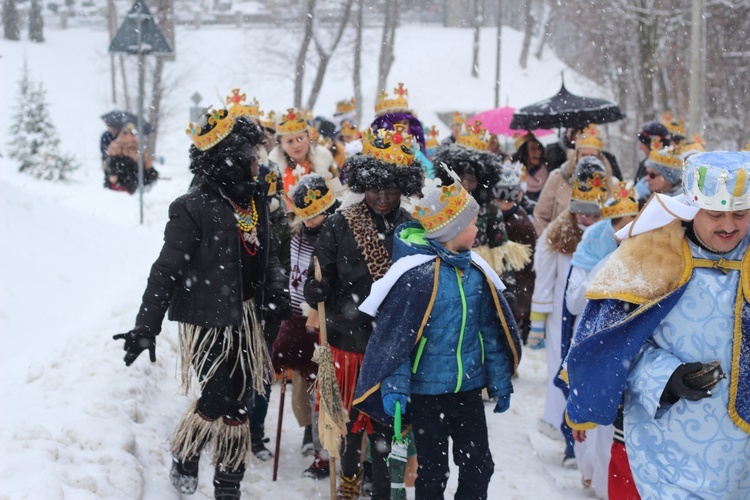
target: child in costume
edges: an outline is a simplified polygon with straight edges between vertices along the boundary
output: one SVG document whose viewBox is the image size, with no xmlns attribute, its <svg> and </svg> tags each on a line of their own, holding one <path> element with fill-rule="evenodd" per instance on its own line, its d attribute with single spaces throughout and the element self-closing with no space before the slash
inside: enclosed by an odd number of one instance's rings
<svg viewBox="0 0 750 500">
<path fill-rule="evenodd" d="M 419 466 L 416 487 L 416 498 L 442 498 L 449 474 L 448 437 L 452 438 L 454 445 L 453 455 L 460 470 L 456 498 L 485 499 L 494 467 L 489 447 L 482 392 L 485 386 L 490 397 L 498 399 L 494 412 L 504 412 L 510 407 L 511 379 L 521 354 L 520 340 L 510 308 L 500 292 L 505 288 L 497 274 L 483 259 L 470 251 L 477 230 L 476 222 L 479 205 L 460 184 L 457 175 L 454 183 L 443 187 L 440 180 L 429 182 L 423 191 L 426 196 L 413 208 L 416 221 L 399 226 L 394 241 L 393 266 L 383 278 L 374 284 L 369 298 L 359 308 L 377 318 L 367 347 L 355 396 L 355 406 L 375 419 L 390 424 L 398 402 L 407 422 L 413 424 Z"/>
<path fill-rule="evenodd" d="M 271 363 L 261 325 L 272 314 L 282 320 L 290 314 L 290 302 L 287 281 L 280 264 L 271 237 L 266 199 L 268 186 L 257 178 L 260 172 L 257 151 L 264 141 L 263 131 L 244 117 L 235 118 L 225 110 L 210 110 L 199 124 L 191 124 L 187 132 L 193 142 L 190 149 L 191 171 L 200 175 L 196 186 L 171 204 L 161 252 L 151 269 L 134 330 L 113 337 L 124 340 L 125 364 L 130 366 L 144 350 L 148 350 L 151 361 L 155 362 L 155 338 L 160 332 L 164 316 L 169 310 L 169 319 L 179 322 L 183 390 L 188 394 L 193 367 L 202 394 L 186 411 L 174 432 L 171 445 L 173 457 L 170 481 L 182 494 L 193 494 L 197 489 L 200 454 L 205 450 L 212 452 L 214 469 L 214 493 L 216 499 L 238 499 L 251 439 L 245 395 L 249 387 L 261 393 L 270 377 Z"/>
</svg>

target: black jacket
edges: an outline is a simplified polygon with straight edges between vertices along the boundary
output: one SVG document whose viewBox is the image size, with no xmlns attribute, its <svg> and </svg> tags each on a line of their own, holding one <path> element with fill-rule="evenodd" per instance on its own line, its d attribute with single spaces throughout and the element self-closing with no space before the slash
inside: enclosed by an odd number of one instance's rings
<svg viewBox="0 0 750 500">
<path fill-rule="evenodd" d="M 242 281 L 241 254 L 243 250 L 234 212 L 229 200 L 216 183 L 204 178 L 197 186 L 173 202 L 169 209 L 169 220 L 165 228 L 164 245 L 158 258 L 152 267 L 135 326 L 153 334 L 159 333 L 165 312 L 169 309 L 169 319 L 208 328 L 238 326 L 242 323 Z M 287 318 L 291 311 L 287 278 L 282 269 L 272 243 L 264 186 L 254 190 L 255 205 L 259 211 L 258 236 L 261 243 L 259 268 L 266 271 L 260 278 L 256 303 L 266 306 L 273 301 L 276 307 L 273 315 Z"/>
<path fill-rule="evenodd" d="M 372 329 L 373 318 L 358 310 L 358 306 L 369 296 L 373 280 L 367 265 L 343 214 L 337 212 L 326 220 L 318 237 L 313 255 L 318 258 L 323 277 L 327 279 L 332 291 L 325 303 L 327 332 L 330 345 L 349 352 L 362 353 L 367 345 Z M 402 223 L 412 220 L 411 216 L 404 210 L 400 208 L 385 218 L 370 212 L 376 225 L 378 232 L 385 235 L 384 243 L 388 252 L 389 266 L 393 242 L 393 234 L 396 227 Z M 315 276 L 312 260 L 307 276 Z M 307 289 L 312 280 L 308 279 L 305 285 L 305 294 L 307 298 Z M 310 307 L 317 308 L 317 303 L 310 303 Z"/>
</svg>

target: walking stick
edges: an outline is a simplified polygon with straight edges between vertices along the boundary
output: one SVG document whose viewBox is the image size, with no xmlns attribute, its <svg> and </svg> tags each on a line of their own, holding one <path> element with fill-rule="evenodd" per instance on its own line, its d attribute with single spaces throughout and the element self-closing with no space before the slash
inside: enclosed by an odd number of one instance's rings
<svg viewBox="0 0 750 500">
<path fill-rule="evenodd" d="M 284 370 L 282 374 L 280 395 L 280 399 L 276 438 L 275 447 L 272 482 L 277 480 L 277 475 L 279 462 L 280 446 L 282 427 L 283 414 L 284 408 L 285 394 L 287 382 L 287 370 Z"/>
<path fill-rule="evenodd" d="M 325 306 L 323 302 L 318 302 L 319 326 L 321 341 L 313 356 L 313 361 L 319 364 L 318 377 L 316 382 L 320 395 L 319 425 L 320 440 L 329 453 L 329 460 L 331 499 L 336 500 L 336 457 L 338 456 L 341 437 L 346 434 L 346 423 L 348 419 L 341 400 L 341 396 L 335 374 L 335 369 L 327 338 L 325 311 Z M 322 274 L 317 257 L 314 257 L 315 279 L 322 282 Z"/>
</svg>

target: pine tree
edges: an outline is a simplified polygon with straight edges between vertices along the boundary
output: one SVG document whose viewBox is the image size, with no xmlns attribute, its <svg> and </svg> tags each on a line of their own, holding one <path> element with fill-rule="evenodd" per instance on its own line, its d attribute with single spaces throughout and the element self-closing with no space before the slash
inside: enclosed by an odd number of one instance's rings
<svg viewBox="0 0 750 500">
<path fill-rule="evenodd" d="M 16 0 L 3 0 L 2 17 L 4 32 L 4 38 L 10 40 L 20 40 L 20 35 L 19 14 L 16 5 Z"/>
<path fill-rule="evenodd" d="M 54 181 L 66 181 L 70 173 L 79 167 L 73 156 L 69 155 L 62 155 L 59 151 L 60 140 L 50 119 L 45 99 L 46 93 L 41 82 L 37 85 L 30 81 L 27 66 L 24 61 L 22 78 L 19 84 L 19 95 L 15 115 L 18 119 L 13 121 L 10 130 L 11 139 L 9 156 L 20 161 L 19 171 L 27 173 L 40 179 Z"/>
<path fill-rule="evenodd" d="M 40 0 L 32 0 L 31 3 L 29 17 L 29 39 L 33 42 L 37 42 L 39 43 L 44 42 L 44 35 L 43 31 L 44 23 L 42 15 L 42 8 Z"/>
</svg>

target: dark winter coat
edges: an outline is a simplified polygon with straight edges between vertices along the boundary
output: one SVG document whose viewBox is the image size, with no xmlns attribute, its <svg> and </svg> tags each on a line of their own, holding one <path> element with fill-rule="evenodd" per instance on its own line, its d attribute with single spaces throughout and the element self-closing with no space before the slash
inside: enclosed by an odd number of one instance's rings
<svg viewBox="0 0 750 500">
<path fill-rule="evenodd" d="M 241 257 L 243 249 L 233 207 L 221 187 L 206 177 L 197 186 L 173 202 L 169 209 L 169 220 L 165 228 L 164 245 L 158 258 L 152 267 L 135 326 L 153 334 L 159 333 L 165 312 L 169 309 L 169 319 L 208 328 L 238 326 L 242 323 L 243 303 Z M 291 311 L 287 280 L 272 244 L 264 185 L 260 184 L 254 193 L 255 205 L 259 212 L 258 229 L 260 268 L 265 271 L 258 279 L 259 285 L 255 303 L 265 306 L 272 302 L 276 306 L 274 314 L 282 318 L 288 317 Z"/>
<path fill-rule="evenodd" d="M 331 293 L 325 303 L 327 332 L 330 345 L 349 352 L 362 353 L 367 345 L 372 329 L 372 317 L 360 311 L 358 307 L 369 295 L 373 280 L 365 260 L 356 242 L 354 235 L 342 213 L 336 213 L 326 220 L 316 243 L 314 254 L 319 260 L 323 277 L 327 279 L 331 288 Z M 385 218 L 370 211 L 378 232 L 385 236 L 384 243 L 388 253 L 388 265 L 393 245 L 393 232 L 397 226 L 413 219 L 404 209 L 400 208 Z M 308 276 L 315 276 L 313 261 L 308 271 Z M 309 296 L 307 290 L 312 281 L 309 278 L 305 284 L 305 297 Z M 317 304 L 310 303 L 310 307 L 317 308 Z"/>
<path fill-rule="evenodd" d="M 522 270 L 514 272 L 515 282 L 515 287 L 511 290 L 515 297 L 515 302 L 512 307 L 514 317 L 518 326 L 521 338 L 525 340 L 528 336 L 530 323 L 529 319 L 535 276 L 533 269 L 533 252 L 536 247 L 537 238 L 534 226 L 525 210 L 517 204 L 512 210 L 503 213 L 508 240 L 518 243 L 529 245 L 532 251 L 531 258 L 528 263 Z"/>
</svg>

